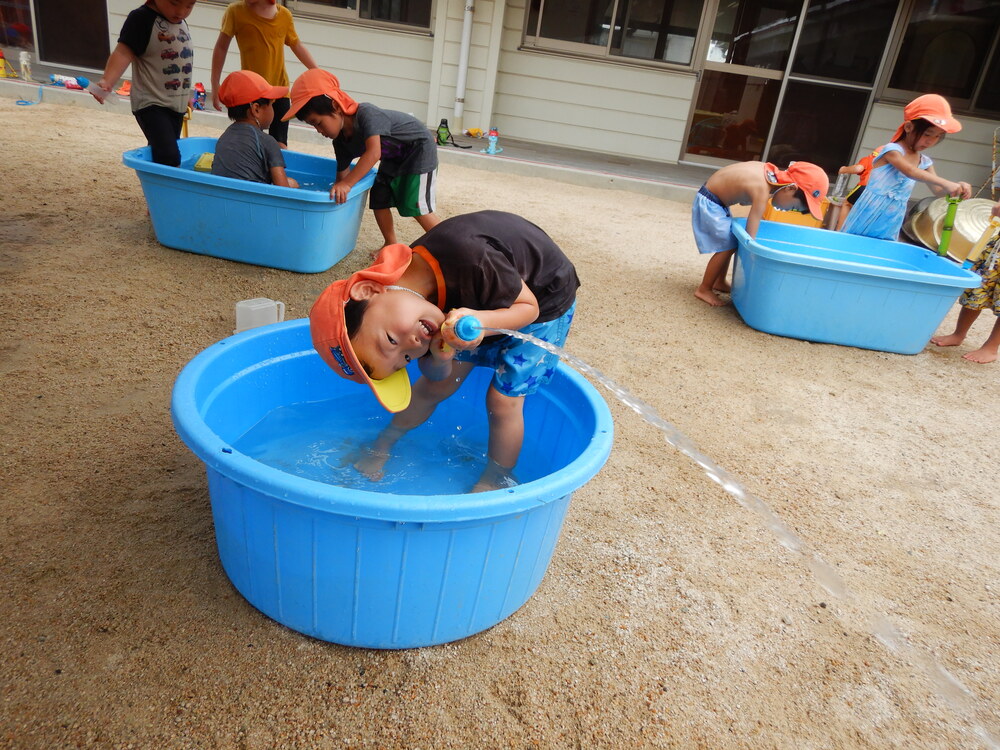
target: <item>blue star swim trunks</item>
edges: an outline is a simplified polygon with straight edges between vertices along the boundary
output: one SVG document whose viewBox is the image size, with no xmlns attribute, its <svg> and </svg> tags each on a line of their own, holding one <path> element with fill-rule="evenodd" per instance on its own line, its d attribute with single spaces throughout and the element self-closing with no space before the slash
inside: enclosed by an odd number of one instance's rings
<svg viewBox="0 0 1000 750">
<path fill-rule="evenodd" d="M 530 395 L 552 379 L 559 357 L 536 345 L 508 335 L 469 351 L 458 351 L 453 359 L 495 369 L 492 384 L 499 392 L 507 396 L 518 397 Z M 530 324 L 519 331 L 557 346 L 563 346 L 568 335 L 575 309 L 575 301 L 567 312 L 558 318 L 546 322 Z"/>
</svg>

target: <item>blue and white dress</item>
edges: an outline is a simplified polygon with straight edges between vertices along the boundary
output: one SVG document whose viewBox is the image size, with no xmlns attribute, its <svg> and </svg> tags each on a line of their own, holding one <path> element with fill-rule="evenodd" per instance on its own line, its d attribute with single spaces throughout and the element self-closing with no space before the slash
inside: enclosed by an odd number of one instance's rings
<svg viewBox="0 0 1000 750">
<path fill-rule="evenodd" d="M 906 215 L 908 201 L 916 181 L 905 175 L 888 162 L 884 162 L 872 170 L 867 187 L 848 215 L 843 228 L 844 232 L 881 239 L 897 240 L 901 228 Z M 876 160 L 892 150 L 906 154 L 900 143 L 890 143 L 880 149 Z M 919 169 L 926 170 L 934 163 L 927 155 L 920 154 Z"/>
</svg>

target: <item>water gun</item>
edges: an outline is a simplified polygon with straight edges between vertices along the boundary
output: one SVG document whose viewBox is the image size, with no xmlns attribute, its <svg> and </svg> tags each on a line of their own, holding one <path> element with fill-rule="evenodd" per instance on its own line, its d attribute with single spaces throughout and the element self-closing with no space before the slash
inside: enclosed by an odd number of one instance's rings
<svg viewBox="0 0 1000 750">
<path fill-rule="evenodd" d="M 937 252 L 938 256 L 945 256 L 947 253 L 955 223 L 955 217 L 957 213 L 958 205 L 961 199 L 953 197 L 947 198 L 948 206 L 943 222 L 941 238 Z"/>
<path fill-rule="evenodd" d="M 972 248 L 964 262 L 962 264 L 962 268 L 968 269 L 981 257 L 987 245 L 997 234 L 1000 229 L 1000 218 L 993 217 L 980 238 Z"/>
<path fill-rule="evenodd" d="M 471 315 L 465 315 L 458 320 L 452 327 L 452 331 L 460 340 L 468 342 L 475 341 L 483 329 L 482 325 L 477 318 Z M 441 342 L 445 352 L 449 351 L 453 348 L 446 343 Z"/>
<path fill-rule="evenodd" d="M 57 74 L 50 74 L 49 78 L 52 83 L 70 89 L 80 90 L 84 88 L 84 86 L 80 85 L 75 77 L 65 76 Z"/>
<path fill-rule="evenodd" d="M 76 77 L 74 80 L 78 87 L 84 89 L 90 93 L 103 103 L 108 96 L 112 94 L 112 91 L 107 91 L 99 87 L 96 82 L 92 82 L 85 77 Z"/>
</svg>

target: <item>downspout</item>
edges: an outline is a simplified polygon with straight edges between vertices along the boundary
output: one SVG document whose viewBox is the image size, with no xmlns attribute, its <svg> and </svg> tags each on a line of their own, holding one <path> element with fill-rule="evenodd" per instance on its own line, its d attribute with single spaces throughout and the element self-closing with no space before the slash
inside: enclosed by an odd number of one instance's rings
<svg viewBox="0 0 1000 750">
<path fill-rule="evenodd" d="M 471 0 L 465 0 L 462 36 L 459 54 L 458 69 L 453 117 L 451 127 L 460 134 L 464 129 L 463 120 L 466 88 L 473 22 L 474 7 Z"/>
</svg>

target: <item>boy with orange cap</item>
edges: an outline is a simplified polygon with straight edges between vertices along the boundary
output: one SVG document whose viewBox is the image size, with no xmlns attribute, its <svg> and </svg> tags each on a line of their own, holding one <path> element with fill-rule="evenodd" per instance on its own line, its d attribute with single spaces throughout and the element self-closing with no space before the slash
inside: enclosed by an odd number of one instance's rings
<svg viewBox="0 0 1000 750">
<path fill-rule="evenodd" d="M 524 435 L 523 402 L 552 377 L 559 358 L 536 345 L 511 336 L 481 330 L 475 341 L 462 341 L 451 328 L 464 315 L 473 315 L 484 329 L 518 330 L 558 346 L 565 342 L 572 320 L 579 281 L 573 264 L 545 232 L 522 217 L 499 211 L 480 211 L 443 220 L 409 247 L 398 243 L 383 247 L 374 265 L 328 286 L 310 310 L 310 330 L 315 349 L 337 375 L 369 387 L 384 407 L 395 415 L 373 443 L 352 459 L 356 468 L 373 480 L 379 479 L 392 447 L 405 433 L 425 422 L 440 402 L 455 393 L 475 365 L 489 367 L 495 371 L 485 399 L 489 425 L 488 462 L 473 492 L 516 485 L 513 472 L 520 453 Z M 406 365 L 416 359 L 422 376 L 411 388 Z"/>
<path fill-rule="evenodd" d="M 822 220 L 822 202 L 829 190 L 829 179 L 820 167 L 807 162 L 791 162 L 787 170 L 780 170 L 774 164 L 754 161 L 728 165 L 715 172 L 699 190 L 692 205 L 692 227 L 699 253 L 712 254 L 695 297 L 713 306 L 725 304 L 716 293 L 731 291 L 726 278 L 731 260 L 736 251 L 737 241 L 731 230 L 732 218 L 729 207 L 738 204 L 751 206 L 746 222 L 746 229 L 750 237 L 755 237 L 769 198 L 777 209 L 807 212 Z"/>
<path fill-rule="evenodd" d="M 228 116 L 233 122 L 217 141 L 211 170 L 214 175 L 295 188 L 299 187 L 297 181 L 287 176 L 281 147 L 273 137 L 264 131 L 271 123 L 275 115 L 273 103 L 287 94 L 287 86 L 271 86 L 262 76 L 246 69 L 230 73 L 219 88 L 219 98 L 228 107 Z"/>
<path fill-rule="evenodd" d="M 964 182 L 953 182 L 938 176 L 934 170 L 932 160 L 923 152 L 938 143 L 946 134 L 960 131 L 962 126 L 953 116 L 948 102 L 938 94 L 926 94 L 910 102 L 904 109 L 904 123 L 899 126 L 890 143 L 880 148 L 874 161 L 865 191 L 857 201 L 844 223 L 842 231 L 849 233 L 881 239 L 897 240 L 906 214 L 908 200 L 917 181 L 924 182 L 936 196 L 971 197 L 971 186 Z"/>
<path fill-rule="evenodd" d="M 378 171 L 369 195 L 369 204 L 384 239 L 384 246 L 397 243 L 391 208 L 395 207 L 400 215 L 414 218 L 425 232 L 433 228 L 440 220 L 434 212 L 438 159 L 436 143 L 428 128 L 411 115 L 381 108 L 369 103 L 358 103 L 340 88 L 338 78 L 319 68 L 307 71 L 297 78 L 291 89 L 291 106 L 284 119 L 294 116 L 314 128 L 322 135 L 332 140 L 337 160 L 338 177 L 329 194 L 338 203 L 345 202 L 350 189 L 378 163 Z M 358 160 L 352 169 L 351 164 L 354 159 Z"/>
</svg>

